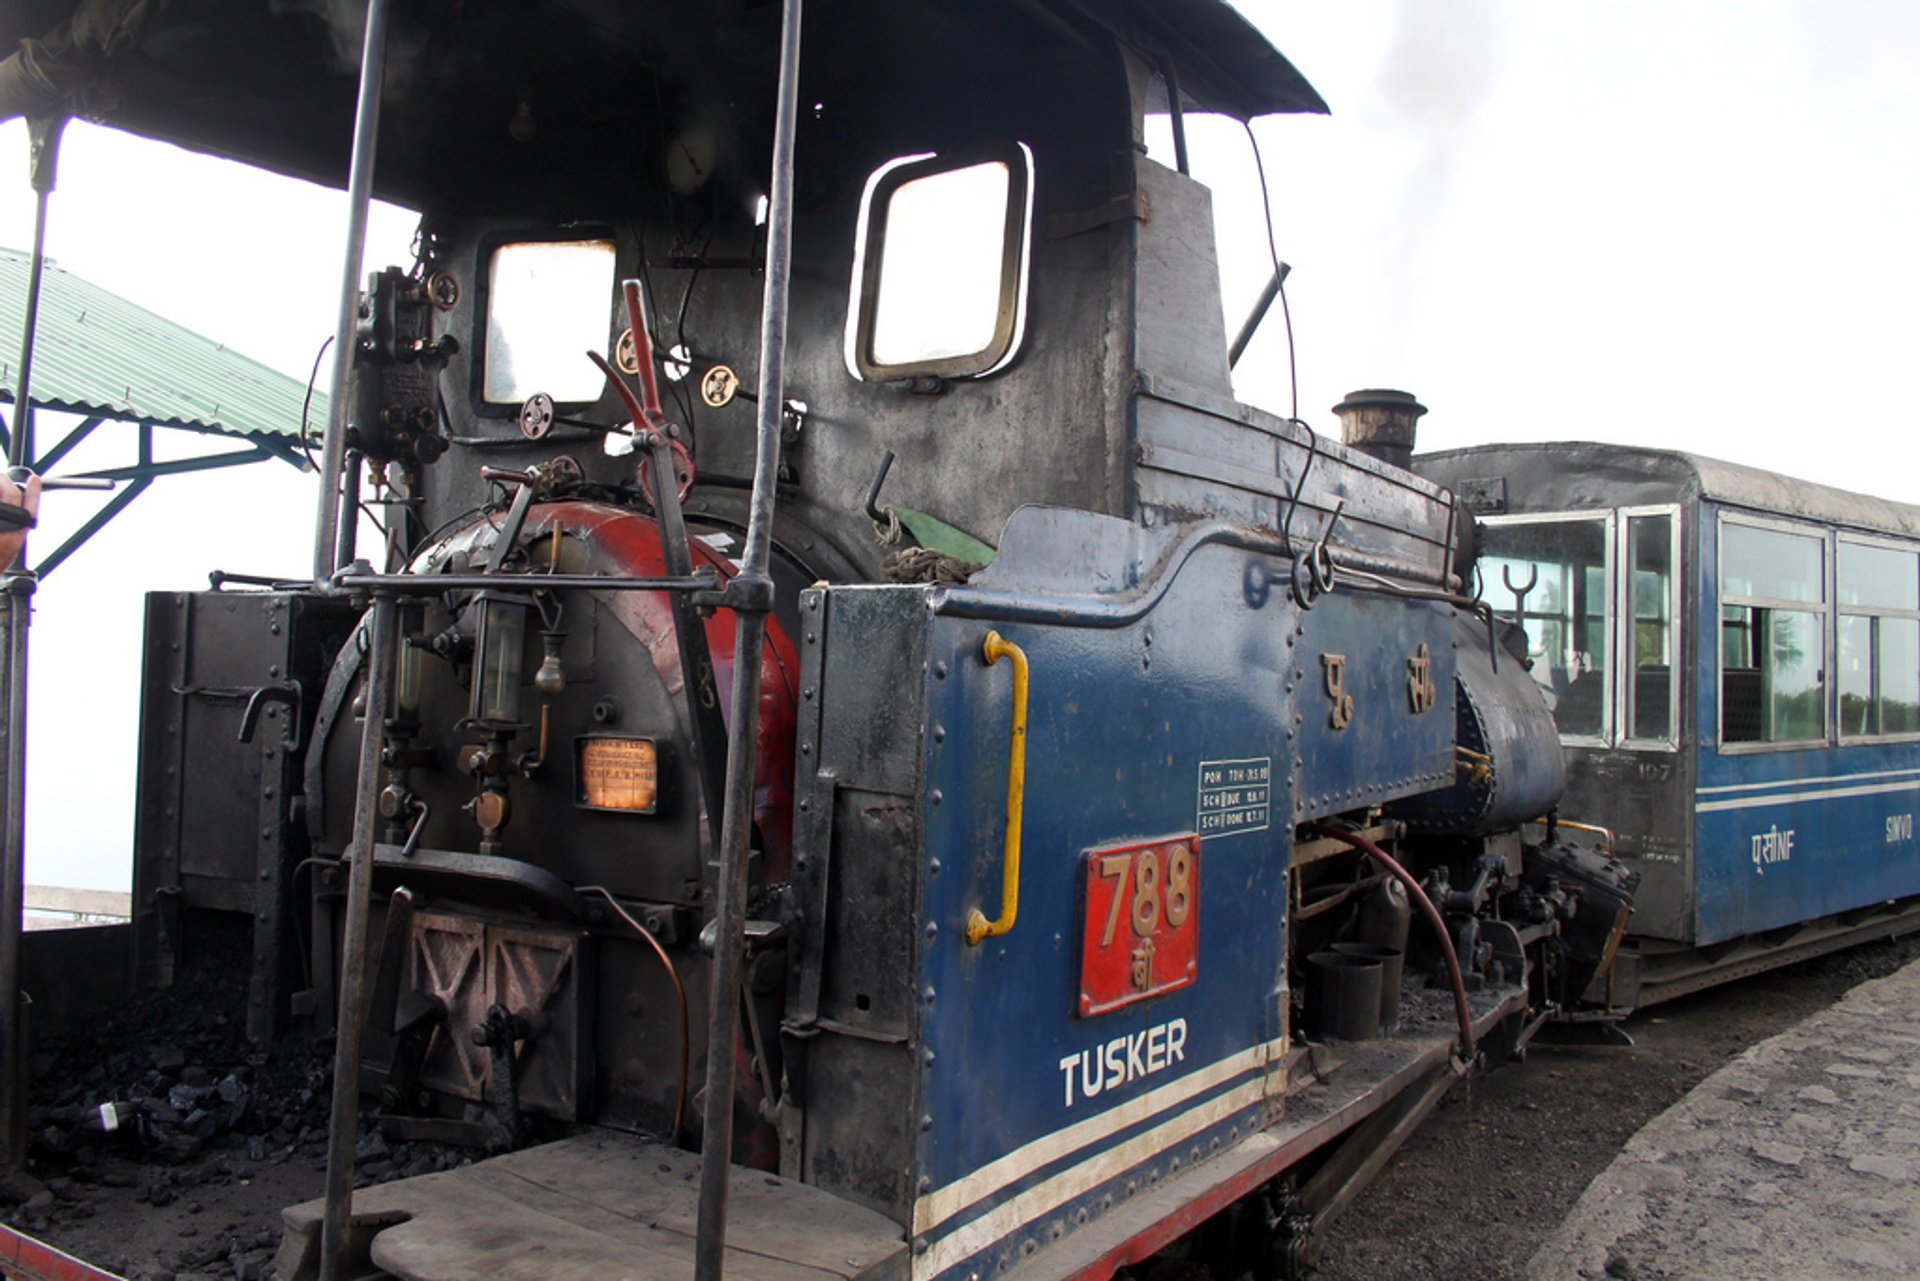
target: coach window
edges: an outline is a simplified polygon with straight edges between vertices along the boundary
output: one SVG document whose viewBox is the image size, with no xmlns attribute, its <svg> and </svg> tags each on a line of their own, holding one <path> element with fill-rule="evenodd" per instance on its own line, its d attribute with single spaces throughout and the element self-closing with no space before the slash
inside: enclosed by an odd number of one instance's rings
<svg viewBox="0 0 1920 1281">
<path fill-rule="evenodd" d="M 1721 657 L 1721 740 L 1722 744 L 1810 742 L 1826 739 L 1826 607 L 1823 537 L 1723 519 L 1720 532 Z"/>
<path fill-rule="evenodd" d="M 1561 737 L 1576 741 L 1608 739 L 1611 702 L 1611 632 L 1607 604 L 1611 595 L 1611 521 L 1608 517 L 1490 519 L 1485 523 L 1480 569 L 1483 598 L 1500 614 L 1520 619 L 1527 638 L 1532 677 L 1547 692 Z"/>
<path fill-rule="evenodd" d="M 1032 213 L 1032 154 L 1023 143 L 987 151 L 906 157 L 885 164 L 869 178 L 860 213 L 846 342 L 848 368 L 863 381 L 884 381 L 917 376 L 968 378 L 995 372 L 1015 357 L 1024 331 Z"/>
<path fill-rule="evenodd" d="M 1674 515 L 1670 512 L 1647 513 L 1625 512 L 1625 539 L 1628 562 L 1625 602 L 1625 737 L 1635 742 L 1672 744 L 1677 734 L 1674 672 L 1677 649 Z"/>
<path fill-rule="evenodd" d="M 1837 656 L 1840 734 L 1844 738 L 1915 734 L 1920 731 L 1920 551 L 1841 538 L 1837 548 L 1836 591 L 1839 613 Z"/>
</svg>

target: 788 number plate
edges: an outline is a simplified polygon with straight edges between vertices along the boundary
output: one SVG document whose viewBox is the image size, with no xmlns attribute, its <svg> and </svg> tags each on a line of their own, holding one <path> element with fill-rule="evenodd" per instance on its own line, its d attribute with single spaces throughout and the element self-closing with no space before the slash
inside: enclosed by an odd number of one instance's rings
<svg viewBox="0 0 1920 1281">
<path fill-rule="evenodd" d="M 1197 834 L 1162 840 L 1125 844 L 1085 852 L 1082 865 L 1085 910 L 1078 1014 L 1092 1016 L 1191 984 L 1196 980 L 1200 859 Z"/>
</svg>

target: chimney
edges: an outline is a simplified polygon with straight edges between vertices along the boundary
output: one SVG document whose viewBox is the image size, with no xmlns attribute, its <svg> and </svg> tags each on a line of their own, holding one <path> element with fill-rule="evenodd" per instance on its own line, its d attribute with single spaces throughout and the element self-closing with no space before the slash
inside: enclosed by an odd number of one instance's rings
<svg viewBox="0 0 1920 1281">
<path fill-rule="evenodd" d="M 1428 411 L 1409 392 L 1387 389 L 1365 389 L 1352 392 L 1332 410 L 1342 421 L 1343 443 L 1380 461 L 1404 470 L 1409 469 L 1415 443 L 1417 419 Z"/>
</svg>

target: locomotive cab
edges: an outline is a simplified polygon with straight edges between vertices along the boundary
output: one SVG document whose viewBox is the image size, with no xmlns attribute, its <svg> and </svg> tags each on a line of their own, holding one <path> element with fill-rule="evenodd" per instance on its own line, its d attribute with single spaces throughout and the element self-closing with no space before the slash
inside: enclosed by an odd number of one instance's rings
<svg viewBox="0 0 1920 1281">
<path fill-rule="evenodd" d="M 677 1276 L 757 1257 L 842 1276 L 1108 1275 L 1222 1211 L 1275 1230 L 1220 1235 L 1223 1264 L 1292 1270 L 1351 1185 L 1492 1044 L 1515 1048 L 1608 969 L 1633 885 L 1572 826 L 1538 826 L 1559 798 L 1551 715 L 1504 628 L 1473 594 L 1469 513 L 1380 442 L 1396 393 L 1355 397 L 1348 445 L 1234 399 L 1208 191 L 1186 172 L 1184 114 L 1324 111 L 1317 93 L 1234 9 L 1211 0 L 1000 0 L 814 6 L 717 3 L 658 13 L 585 1 L 530 10 L 425 5 L 391 15 L 384 123 L 355 137 L 373 189 L 422 211 L 415 260 L 373 273 L 343 313 L 343 366 L 311 585 L 155 600 L 134 898 L 143 970 L 163 982 L 206 913 L 239 915 L 254 935 L 248 1028 L 263 1045 L 288 1029 L 334 1038 L 336 1158 L 327 1197 L 287 1212 L 286 1275 L 358 1265 L 398 1276 L 542 1275 L 523 1247 L 537 1235 L 553 1268 Z M 337 183 L 353 92 L 325 18 L 231 4 L 198 18 L 134 11 L 116 123 Z M 351 1190 L 354 1123 L 492 1155 L 466 1170 Z M 184 715 L 188 691 L 253 688 L 288 711 L 286 733 L 234 742 L 227 723 Z M 223 822 L 235 799 L 180 790 L 185 775 L 244 779 L 246 825 Z M 1147 118 L 1168 115 L 1176 164 L 1146 155 Z M 263 71 L 300 111 L 250 112 Z M 384 546 L 356 545 L 362 503 L 385 513 Z"/>
</svg>

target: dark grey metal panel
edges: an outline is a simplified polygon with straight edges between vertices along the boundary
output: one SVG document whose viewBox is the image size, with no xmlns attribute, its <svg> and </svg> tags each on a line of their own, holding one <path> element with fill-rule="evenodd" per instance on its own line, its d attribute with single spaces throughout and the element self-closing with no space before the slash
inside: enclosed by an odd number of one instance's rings
<svg viewBox="0 0 1920 1281">
<path fill-rule="evenodd" d="M 801 1133 L 783 1136 L 784 1159 L 800 1177 L 906 1222 L 911 1209 L 912 1142 L 920 1076 L 914 1051 L 919 1011 L 914 995 L 915 920 L 925 848 L 920 803 L 925 755 L 928 610 L 925 588 L 844 587 L 808 592 L 802 602 L 802 700 L 796 792 L 795 889 L 802 906 L 784 1038 Z"/>
<path fill-rule="evenodd" d="M 828 864 L 837 874 L 829 878 L 823 934 L 821 1017 L 852 1030 L 905 1041 L 913 1020 L 913 916 L 918 898 L 921 841 L 917 800 L 913 796 L 841 786 L 833 789 L 834 823 Z"/>
<path fill-rule="evenodd" d="M 1193 387 L 1219 395 L 1231 395 L 1225 323 L 1214 242 L 1214 223 L 1210 190 L 1195 180 L 1140 156 L 1136 163 L 1136 182 L 1146 216 L 1136 224 L 1134 365 L 1145 373 L 1175 373 Z"/>
<path fill-rule="evenodd" d="M 1567 747 L 1568 787 L 1558 810 L 1563 818 L 1608 826 L 1615 834 L 1617 855 L 1642 877 L 1635 894 L 1631 929 L 1637 935 L 1688 942 L 1694 939 L 1693 756 L 1692 752 L 1630 751 Z"/>
<path fill-rule="evenodd" d="M 1318 539 L 1338 507 L 1328 538 L 1332 547 L 1406 562 L 1437 578 L 1444 565 L 1451 518 L 1449 496 L 1438 486 L 1254 409 L 1159 378 L 1144 381 L 1135 405 L 1138 439 L 1135 484 L 1138 501 L 1149 519 L 1170 520 L 1204 516 L 1277 530 L 1286 524 L 1286 510 L 1297 486 L 1301 497 L 1289 531 L 1297 543 Z"/>
<path fill-rule="evenodd" d="M 203 908 L 250 915 L 253 921 L 253 969 L 249 991 L 249 1035 L 263 1042 L 275 1033 L 288 1014 L 286 998 L 295 962 L 291 926 L 292 868 L 306 852 L 303 825 L 292 821 L 307 724 L 311 724 L 326 669 L 357 615 L 346 603 L 306 593 L 264 592 L 204 592 L 149 595 L 136 817 L 133 909 L 140 969 L 147 981 L 166 982 L 179 938 L 169 927 L 183 909 Z M 239 738 L 249 701 L 264 690 L 248 743 Z"/>
</svg>

